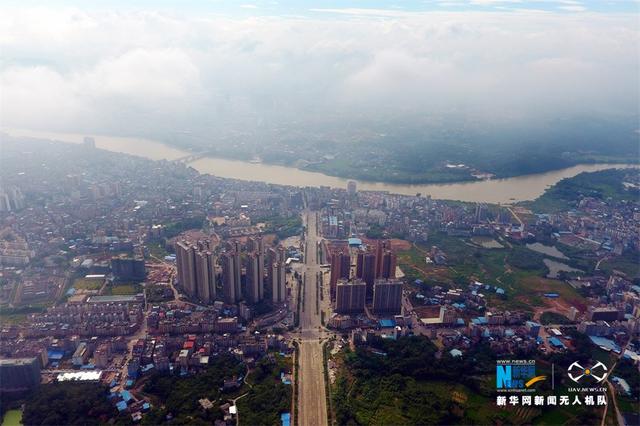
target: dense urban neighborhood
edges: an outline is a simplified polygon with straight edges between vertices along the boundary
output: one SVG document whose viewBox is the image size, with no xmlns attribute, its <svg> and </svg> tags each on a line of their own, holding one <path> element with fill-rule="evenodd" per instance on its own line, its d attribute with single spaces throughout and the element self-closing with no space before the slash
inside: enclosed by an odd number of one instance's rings
<svg viewBox="0 0 640 426">
<path fill-rule="evenodd" d="M 285 186 L 199 174 L 185 159 L 155 161 L 98 149 L 90 136 L 81 144 L 19 139 L 2 134 L 0 165 L 0 387 L 3 413 L 19 411 L 25 424 L 71 424 L 86 416 L 97 424 L 416 424 L 637 424 L 640 389 L 638 370 L 640 359 L 640 178 L 636 169 L 610 169 L 562 180 L 534 201 L 498 205 L 438 200 L 428 194 L 402 195 L 378 191 L 361 191 L 352 180 L 346 188 Z M 540 399 L 521 394 L 503 394 L 496 387 L 497 363 L 529 359 L 546 378 L 540 380 Z M 577 362 L 580 367 L 603 365 L 607 373 L 587 392 L 574 395 L 577 381 L 570 373 Z M 573 403 L 563 404 L 565 393 Z"/>
</svg>

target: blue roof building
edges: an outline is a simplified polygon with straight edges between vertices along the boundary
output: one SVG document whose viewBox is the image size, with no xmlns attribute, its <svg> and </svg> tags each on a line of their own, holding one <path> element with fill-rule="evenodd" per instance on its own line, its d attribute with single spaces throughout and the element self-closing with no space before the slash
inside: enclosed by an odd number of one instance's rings
<svg viewBox="0 0 640 426">
<path fill-rule="evenodd" d="M 290 413 L 282 413 L 281 416 L 281 422 L 282 426 L 290 426 Z"/>
<path fill-rule="evenodd" d="M 388 319 L 383 319 L 379 321 L 379 325 L 384 328 L 396 327 L 396 323 L 394 320 Z"/>
<path fill-rule="evenodd" d="M 64 356 L 64 351 L 52 349 L 48 349 L 50 350 L 47 350 L 47 356 L 50 361 L 57 361 L 61 360 Z"/>
<path fill-rule="evenodd" d="M 565 347 L 565 345 L 556 337 L 552 337 L 548 338 L 548 340 L 551 345 L 556 348 L 560 348 L 564 349 Z"/>
<path fill-rule="evenodd" d="M 617 353 L 620 353 L 621 349 L 616 343 L 609 339 L 603 337 L 593 336 L 589 336 L 589 337 L 593 344 L 594 344 L 606 350 L 613 351 Z"/>
<path fill-rule="evenodd" d="M 354 246 L 358 247 L 362 245 L 362 240 L 358 238 L 349 238 L 348 241 L 349 246 Z"/>
</svg>

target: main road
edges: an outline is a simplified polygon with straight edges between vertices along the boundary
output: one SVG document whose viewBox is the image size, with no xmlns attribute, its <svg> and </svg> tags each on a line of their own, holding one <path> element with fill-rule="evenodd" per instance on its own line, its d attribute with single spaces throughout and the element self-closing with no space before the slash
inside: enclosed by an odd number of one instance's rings
<svg viewBox="0 0 640 426">
<path fill-rule="evenodd" d="M 328 425 L 323 355 L 321 339 L 326 336 L 322 326 L 321 313 L 323 304 L 319 298 L 320 292 L 325 290 L 320 286 L 323 275 L 318 260 L 317 212 L 305 211 L 303 217 L 306 229 L 305 250 L 305 263 L 302 269 L 304 276 L 304 287 L 298 291 L 298 297 L 303 296 L 300 316 L 298 336 L 299 345 L 298 398 L 298 426 L 323 426 Z"/>
</svg>

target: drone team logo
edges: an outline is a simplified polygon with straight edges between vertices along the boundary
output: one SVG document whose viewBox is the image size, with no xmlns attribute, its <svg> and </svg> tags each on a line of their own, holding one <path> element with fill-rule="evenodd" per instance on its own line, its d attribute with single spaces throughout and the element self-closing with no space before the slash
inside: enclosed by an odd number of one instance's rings
<svg viewBox="0 0 640 426">
<path fill-rule="evenodd" d="M 570 379 L 577 383 L 586 378 L 591 378 L 597 382 L 595 383 L 600 383 L 607 377 L 608 371 L 607 367 L 601 362 L 597 362 L 595 365 L 586 368 L 581 365 L 576 361 L 571 364 L 568 369 L 568 375 Z"/>
</svg>

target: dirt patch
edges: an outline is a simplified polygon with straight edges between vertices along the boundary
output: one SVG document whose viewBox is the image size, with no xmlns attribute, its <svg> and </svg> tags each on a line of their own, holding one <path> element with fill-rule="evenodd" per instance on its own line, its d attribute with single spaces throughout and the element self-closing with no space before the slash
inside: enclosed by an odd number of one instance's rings
<svg viewBox="0 0 640 426">
<path fill-rule="evenodd" d="M 433 306 L 422 306 L 414 307 L 415 312 L 417 313 L 420 318 L 435 318 L 439 317 L 440 313 L 440 307 L 439 305 L 435 305 Z"/>
<path fill-rule="evenodd" d="M 396 251 L 405 251 L 410 249 L 412 244 L 408 241 L 400 239 L 390 239 L 389 241 L 391 245 L 392 250 Z"/>
</svg>

